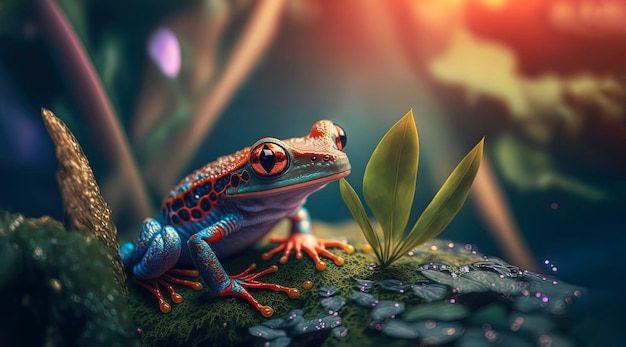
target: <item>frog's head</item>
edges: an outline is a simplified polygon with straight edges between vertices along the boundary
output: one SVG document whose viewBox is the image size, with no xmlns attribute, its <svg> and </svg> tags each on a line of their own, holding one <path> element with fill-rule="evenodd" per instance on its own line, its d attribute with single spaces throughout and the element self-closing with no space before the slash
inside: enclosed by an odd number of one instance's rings
<svg viewBox="0 0 626 347">
<path fill-rule="evenodd" d="M 237 171 L 249 177 L 246 183 L 228 189 L 227 195 L 240 197 L 264 195 L 290 191 L 310 187 L 313 191 L 332 181 L 339 179 L 348 175 L 351 169 L 347 156 L 343 151 L 346 145 L 347 138 L 343 129 L 329 120 L 322 120 L 314 124 L 309 134 L 305 137 L 280 140 L 273 138 L 262 138 L 250 147 L 247 163 Z"/>
</svg>

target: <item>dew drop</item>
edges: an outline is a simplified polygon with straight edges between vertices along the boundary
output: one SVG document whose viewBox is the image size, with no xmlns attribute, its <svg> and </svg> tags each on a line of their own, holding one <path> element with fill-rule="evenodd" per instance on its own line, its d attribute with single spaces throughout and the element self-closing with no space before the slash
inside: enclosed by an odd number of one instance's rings
<svg viewBox="0 0 626 347">
<path fill-rule="evenodd" d="M 41 247 L 36 247 L 33 251 L 33 259 L 38 260 L 44 260 L 46 257 Z"/>
</svg>

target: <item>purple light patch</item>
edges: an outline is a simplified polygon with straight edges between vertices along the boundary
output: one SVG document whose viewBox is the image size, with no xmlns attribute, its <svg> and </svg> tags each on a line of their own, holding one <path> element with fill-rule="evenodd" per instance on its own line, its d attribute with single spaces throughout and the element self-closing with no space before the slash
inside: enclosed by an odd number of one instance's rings
<svg viewBox="0 0 626 347">
<path fill-rule="evenodd" d="M 181 51 L 180 46 L 175 34 L 168 27 L 159 27 L 150 37 L 148 43 L 148 53 L 164 75 L 171 78 L 175 78 L 179 74 L 181 65 Z"/>
</svg>

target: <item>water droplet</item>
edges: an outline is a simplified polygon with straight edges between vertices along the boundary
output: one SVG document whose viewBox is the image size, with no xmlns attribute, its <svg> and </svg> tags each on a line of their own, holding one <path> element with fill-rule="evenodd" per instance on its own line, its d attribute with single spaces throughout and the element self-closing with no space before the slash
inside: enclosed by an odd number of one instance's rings
<svg viewBox="0 0 626 347">
<path fill-rule="evenodd" d="M 53 290 L 57 292 L 60 292 L 62 288 L 62 284 L 61 283 L 58 279 L 54 278 L 53 278 L 49 280 L 49 283 Z"/>
<path fill-rule="evenodd" d="M 374 283 L 373 281 L 355 278 L 354 279 L 357 283 L 355 286 L 355 288 L 363 292 L 370 292 L 372 289 L 374 285 Z"/>
<path fill-rule="evenodd" d="M 44 252 L 41 247 L 35 247 L 35 248 L 33 251 L 33 256 L 32 254 L 33 259 L 38 260 L 45 260 L 46 258 L 46 256 Z"/>
</svg>

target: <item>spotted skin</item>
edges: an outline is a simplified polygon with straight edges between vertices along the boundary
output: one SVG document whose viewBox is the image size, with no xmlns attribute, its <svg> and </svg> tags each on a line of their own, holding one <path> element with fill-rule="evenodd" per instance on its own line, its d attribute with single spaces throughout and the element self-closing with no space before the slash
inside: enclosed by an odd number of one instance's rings
<svg viewBox="0 0 626 347">
<path fill-rule="evenodd" d="M 135 241 L 122 245 L 120 252 L 127 271 L 131 273 L 134 281 L 147 289 L 158 298 L 160 310 L 166 314 L 172 307 L 163 296 L 160 288 L 165 288 L 170 294 L 172 303 L 182 302 L 182 296 L 176 292 L 172 284 L 179 284 L 201 289 L 202 283 L 179 278 L 200 276 L 213 293 L 220 296 L 235 296 L 243 298 L 266 317 L 273 315 L 273 309 L 260 303 L 248 292 L 249 288 L 261 288 L 285 292 L 290 298 L 298 297 L 299 293 L 297 289 L 259 281 L 260 277 L 278 270 L 275 266 L 256 273 L 254 264 L 239 274 L 229 276 L 221 265 L 220 258 L 234 255 L 258 241 L 281 220 L 286 218 L 292 221 L 291 235 L 277 241 L 280 245 L 263 255 L 264 261 L 281 252 L 280 262 L 284 264 L 293 251 L 300 260 L 303 251 L 313 259 L 316 268 L 321 271 L 327 266 L 320 256 L 329 258 L 337 265 L 343 265 L 343 259 L 329 252 L 325 247 L 340 247 L 351 253 L 354 249 L 351 245 L 332 240 L 320 240 L 313 236 L 310 229 L 310 217 L 303 206 L 307 197 L 327 184 L 349 174 L 350 164 L 343 150 L 346 143 L 345 131 L 330 121 L 318 121 L 306 137 L 281 140 L 273 138 L 262 138 L 249 147 L 227 156 L 223 156 L 190 174 L 171 190 L 164 200 L 158 220 L 150 218 L 145 220 Z M 178 270 L 192 266 L 195 270 Z"/>
</svg>

